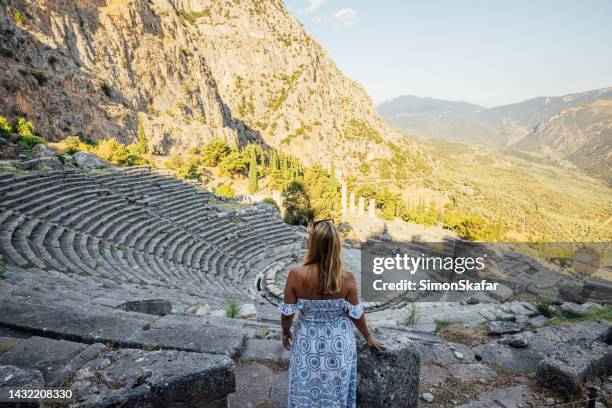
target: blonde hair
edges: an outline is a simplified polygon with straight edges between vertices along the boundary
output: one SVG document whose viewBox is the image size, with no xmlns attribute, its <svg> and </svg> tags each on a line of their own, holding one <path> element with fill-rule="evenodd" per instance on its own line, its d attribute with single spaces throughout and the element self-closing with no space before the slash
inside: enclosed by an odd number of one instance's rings
<svg viewBox="0 0 612 408">
<path fill-rule="evenodd" d="M 307 243 L 307 251 L 304 260 L 304 265 L 317 265 L 319 272 L 319 294 L 336 294 L 340 292 L 343 266 L 342 253 L 342 243 L 340 235 L 337 229 L 332 222 L 325 220 L 312 223 L 309 227 L 309 235 Z"/>
</svg>

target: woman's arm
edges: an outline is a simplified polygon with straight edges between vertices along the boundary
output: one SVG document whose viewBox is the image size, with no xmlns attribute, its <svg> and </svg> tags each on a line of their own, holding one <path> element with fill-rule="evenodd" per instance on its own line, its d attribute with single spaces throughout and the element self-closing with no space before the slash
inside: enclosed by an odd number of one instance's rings
<svg viewBox="0 0 612 408">
<path fill-rule="evenodd" d="M 365 313 L 361 314 L 360 318 L 356 319 L 349 316 L 358 330 L 364 337 L 369 345 L 374 347 L 378 349 L 382 349 L 384 347 L 384 343 L 374 336 L 369 330 L 366 320 Z M 349 291 L 347 297 L 347 301 L 352 304 L 355 305 L 359 304 L 358 294 L 357 287 L 356 279 L 352 273 L 348 273 L 349 278 L 347 280 Z"/>
<path fill-rule="evenodd" d="M 291 342 L 292 338 L 291 331 L 291 327 L 293 320 L 294 315 L 287 315 L 281 314 L 282 337 L 283 347 L 289 351 L 291 350 Z M 295 304 L 297 300 L 296 297 L 294 288 L 296 277 L 296 272 L 290 269 L 285 286 L 284 292 L 284 296 L 283 301 L 287 304 Z"/>
</svg>

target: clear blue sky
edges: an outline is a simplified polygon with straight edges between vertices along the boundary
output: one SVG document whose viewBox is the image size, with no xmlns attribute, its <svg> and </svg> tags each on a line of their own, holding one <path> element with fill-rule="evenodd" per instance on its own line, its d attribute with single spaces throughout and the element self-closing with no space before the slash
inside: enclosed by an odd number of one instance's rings
<svg viewBox="0 0 612 408">
<path fill-rule="evenodd" d="M 554 96 L 612 86 L 612 0 L 343 0 L 285 0 L 286 6 L 314 38 L 326 48 L 332 58 L 344 73 L 362 84 L 376 103 L 404 94 L 467 101 L 489 107 L 516 102 L 538 96 Z"/>
</svg>

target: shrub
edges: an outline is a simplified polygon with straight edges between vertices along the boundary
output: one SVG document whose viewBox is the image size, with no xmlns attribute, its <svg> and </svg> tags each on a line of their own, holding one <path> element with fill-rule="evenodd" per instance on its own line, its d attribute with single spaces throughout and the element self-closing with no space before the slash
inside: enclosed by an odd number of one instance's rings
<svg viewBox="0 0 612 408">
<path fill-rule="evenodd" d="M 292 181 L 283 192 L 283 203 L 285 210 L 285 214 L 284 219 L 287 223 L 295 225 L 306 225 L 310 219 L 312 219 L 314 215 L 313 211 L 310 206 L 310 201 L 303 184 L 297 181 Z"/>
<path fill-rule="evenodd" d="M 112 163 L 122 165 L 127 163 L 129 158 L 129 154 L 128 149 L 114 138 L 110 138 L 101 141 L 96 148 L 95 153 L 102 158 Z"/>
<path fill-rule="evenodd" d="M 10 135 L 12 130 L 10 125 L 8 121 L 5 117 L 1 116 L 0 117 L 0 136 L 5 137 L 11 136 Z"/>
<path fill-rule="evenodd" d="M 238 301 L 235 297 L 230 297 L 228 300 L 226 311 L 226 317 L 232 318 L 236 318 L 238 315 L 240 309 L 240 305 Z"/>
<path fill-rule="evenodd" d="M 36 135 L 27 135 L 25 136 L 21 136 L 17 141 L 18 145 L 23 149 L 27 150 L 31 150 L 33 146 L 40 144 L 44 144 L 45 140 L 41 137 Z"/>
<path fill-rule="evenodd" d="M 537 310 L 543 315 L 550 318 L 554 315 L 554 309 L 552 308 L 553 304 L 552 300 L 547 298 L 542 298 L 535 305 Z"/>
<path fill-rule="evenodd" d="M 169 169 L 172 169 L 176 170 L 182 166 L 183 165 L 183 161 L 181 157 L 179 156 L 172 156 L 164 162 L 164 166 Z"/>
<path fill-rule="evenodd" d="M 418 318 L 417 313 L 416 306 L 413 302 L 412 304 L 408 314 L 406 315 L 405 322 L 406 326 L 411 327 L 415 326 L 417 324 Z"/>
<path fill-rule="evenodd" d="M 21 136 L 30 136 L 34 135 L 34 127 L 32 123 L 33 122 L 27 121 L 23 118 L 19 118 L 14 122 L 13 127 L 13 131 Z"/>
<path fill-rule="evenodd" d="M 25 25 L 26 21 L 25 17 L 18 11 L 14 11 L 14 19 L 17 24 L 21 26 Z"/>
<path fill-rule="evenodd" d="M 146 161 L 142 155 L 142 146 L 136 143 L 132 143 L 127 146 L 127 158 L 125 163 L 127 166 L 142 165 L 146 163 Z"/>
<path fill-rule="evenodd" d="M 85 151 L 89 150 L 89 146 L 81 141 L 80 136 L 72 136 L 65 138 L 62 142 L 64 149 L 65 154 L 73 154 L 79 151 Z"/>
<path fill-rule="evenodd" d="M 216 193 L 217 195 L 225 197 L 229 197 L 231 198 L 235 196 L 235 192 L 232 186 L 228 184 L 222 184 L 217 188 Z"/>
<path fill-rule="evenodd" d="M 197 165 L 197 160 L 191 159 L 182 164 L 177 170 L 175 174 L 177 178 L 185 180 L 186 179 L 198 179 L 201 174 Z"/>
<path fill-rule="evenodd" d="M 235 175 L 240 173 L 244 174 L 246 169 L 248 166 L 248 159 L 240 152 L 234 150 L 226 156 L 221 160 L 218 166 L 222 173 L 228 175 Z"/>
<path fill-rule="evenodd" d="M 204 147 L 202 152 L 201 161 L 204 166 L 217 166 L 223 158 L 229 154 L 231 150 L 225 141 L 221 140 L 215 140 Z"/>
</svg>

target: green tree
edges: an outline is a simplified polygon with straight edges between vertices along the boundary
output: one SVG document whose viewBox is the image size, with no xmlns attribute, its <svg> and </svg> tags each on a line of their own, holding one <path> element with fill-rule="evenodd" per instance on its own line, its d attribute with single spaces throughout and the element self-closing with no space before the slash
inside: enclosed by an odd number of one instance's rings
<svg viewBox="0 0 612 408">
<path fill-rule="evenodd" d="M 244 174 L 248 164 L 248 160 L 245 155 L 240 152 L 236 150 L 232 150 L 229 154 L 223 157 L 219 163 L 218 166 L 222 173 L 228 175 Z"/>
<path fill-rule="evenodd" d="M 202 152 L 201 161 L 202 165 L 207 166 L 218 166 L 221 160 L 225 157 L 230 154 L 231 150 L 227 143 L 223 140 L 215 140 L 204 147 Z"/>
<path fill-rule="evenodd" d="M 119 142 L 114 138 L 109 138 L 111 139 L 106 139 L 99 142 L 96 148 L 95 153 L 102 158 L 115 164 L 123 165 L 127 163 L 128 159 L 129 153 L 125 145 L 124 145 Z"/>
<path fill-rule="evenodd" d="M 21 136 L 33 136 L 34 134 L 34 127 L 32 123 L 33 122 L 27 121 L 23 118 L 19 118 L 14 122 L 13 127 L 14 132 Z"/>
<path fill-rule="evenodd" d="M 149 153 L 149 149 L 148 140 L 145 134 L 144 128 L 141 117 L 139 115 L 138 120 L 138 148 L 140 155 L 145 155 Z"/>
<path fill-rule="evenodd" d="M 1 116 L 0 117 L 0 136 L 6 137 L 11 135 L 11 130 L 12 130 L 10 125 L 8 121 L 5 117 Z"/>
<path fill-rule="evenodd" d="M 258 172 L 256 155 L 254 149 L 251 152 L 250 158 L 248 178 L 249 178 L 249 190 L 250 194 L 254 194 L 259 190 L 258 181 Z"/>
<path fill-rule="evenodd" d="M 310 206 L 310 200 L 303 184 L 298 181 L 293 181 L 287 186 L 283 192 L 283 204 L 285 211 L 284 221 L 293 225 L 306 225 L 309 220 L 313 218 L 313 212 Z"/>
<path fill-rule="evenodd" d="M 235 192 L 232 186 L 228 184 L 222 184 L 217 188 L 216 193 L 217 195 L 225 197 L 229 197 L 231 198 L 235 196 Z"/>
<path fill-rule="evenodd" d="M 337 185 L 338 183 L 336 177 L 335 170 L 335 166 L 334 161 L 332 156 L 330 168 L 330 182 L 331 186 L 335 189 L 337 189 Z"/>
</svg>

